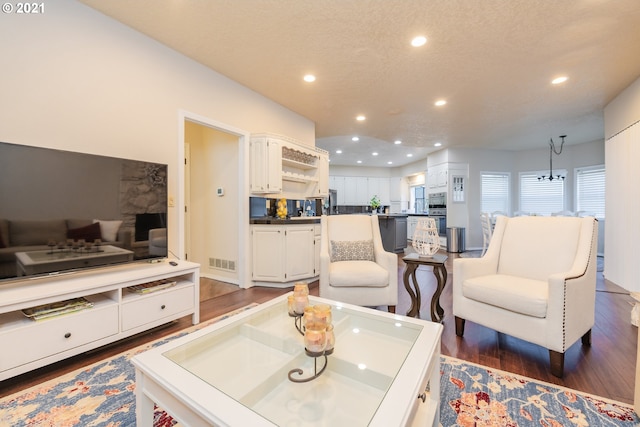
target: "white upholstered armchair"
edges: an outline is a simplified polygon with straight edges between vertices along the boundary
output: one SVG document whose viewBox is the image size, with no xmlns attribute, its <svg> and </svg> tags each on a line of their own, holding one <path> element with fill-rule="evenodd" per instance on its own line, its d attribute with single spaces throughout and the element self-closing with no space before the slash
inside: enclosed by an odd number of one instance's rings
<svg viewBox="0 0 640 427">
<path fill-rule="evenodd" d="M 398 255 L 384 251 L 377 215 L 355 215 L 338 215 L 322 216 L 321 221 L 322 232 L 321 236 L 319 293 L 321 297 L 362 306 L 388 306 L 389 312 L 395 312 L 398 295 Z"/>
<path fill-rule="evenodd" d="M 549 350 L 552 375 L 563 377 L 565 351 L 581 337 L 583 345 L 590 345 L 591 333 L 595 318 L 596 258 L 598 227 L 595 218 L 559 217 L 533 217 L 499 217 L 488 250 L 482 258 L 454 259 L 453 264 L 453 311 L 457 336 L 463 336 L 466 319 L 498 331 L 544 347 Z"/>
</svg>

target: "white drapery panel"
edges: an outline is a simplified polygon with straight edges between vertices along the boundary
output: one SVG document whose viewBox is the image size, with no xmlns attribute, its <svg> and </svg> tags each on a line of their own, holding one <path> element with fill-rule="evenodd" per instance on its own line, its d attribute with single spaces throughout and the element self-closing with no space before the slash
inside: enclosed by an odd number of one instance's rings
<svg viewBox="0 0 640 427">
<path fill-rule="evenodd" d="M 607 224 L 605 231 L 605 259 L 604 274 L 607 279 L 630 291 L 640 292 L 640 260 L 638 253 L 640 242 L 640 121 L 631 126 L 607 140 L 605 146 L 606 181 L 605 188 L 605 208 Z"/>
</svg>

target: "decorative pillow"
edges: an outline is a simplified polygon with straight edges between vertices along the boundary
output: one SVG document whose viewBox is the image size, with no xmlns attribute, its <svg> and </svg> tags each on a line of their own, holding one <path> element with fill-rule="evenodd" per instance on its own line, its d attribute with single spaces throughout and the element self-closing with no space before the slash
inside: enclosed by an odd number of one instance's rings
<svg viewBox="0 0 640 427">
<path fill-rule="evenodd" d="M 117 234 L 120 227 L 123 221 L 121 220 L 106 221 L 104 220 L 94 219 L 93 222 L 95 223 L 99 223 L 100 225 L 102 239 L 107 242 L 117 241 Z"/>
<path fill-rule="evenodd" d="M 375 261 L 373 245 L 373 240 L 347 241 L 337 241 L 331 240 L 331 262 L 346 261 L 356 260 Z"/>
<path fill-rule="evenodd" d="M 97 239 L 102 239 L 100 223 L 94 223 L 83 227 L 76 228 L 67 230 L 67 238 L 76 240 L 83 239 L 88 242 L 93 242 Z"/>
</svg>

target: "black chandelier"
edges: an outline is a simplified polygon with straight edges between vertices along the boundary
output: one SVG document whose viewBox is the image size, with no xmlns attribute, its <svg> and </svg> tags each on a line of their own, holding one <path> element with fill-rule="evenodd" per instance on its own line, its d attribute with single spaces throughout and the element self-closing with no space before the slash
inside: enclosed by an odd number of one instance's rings
<svg viewBox="0 0 640 427">
<path fill-rule="evenodd" d="M 552 138 L 550 138 L 550 144 L 549 142 L 550 152 L 549 159 L 550 165 L 549 174 L 547 177 L 546 175 L 538 176 L 538 180 L 541 181 L 547 180 L 551 181 L 556 180 L 564 180 L 565 176 L 558 174 L 554 176 L 553 173 L 552 162 L 553 154 L 560 155 L 562 151 L 565 140 L 566 135 L 560 135 L 561 141 L 560 149 L 556 149 L 554 142 Z"/>
</svg>

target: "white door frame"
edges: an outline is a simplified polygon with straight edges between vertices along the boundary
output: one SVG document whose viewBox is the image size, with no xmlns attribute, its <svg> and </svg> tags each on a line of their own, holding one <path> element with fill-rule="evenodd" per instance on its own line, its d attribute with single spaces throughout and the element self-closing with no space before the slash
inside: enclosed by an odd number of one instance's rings
<svg viewBox="0 0 640 427">
<path fill-rule="evenodd" d="M 178 253 L 181 259 L 184 259 L 185 249 L 185 196 L 184 192 L 185 184 L 185 167 L 184 163 L 185 153 L 185 120 L 238 136 L 238 184 L 239 191 L 238 200 L 238 217 L 245 220 L 239 221 L 238 234 L 238 283 L 241 288 L 251 287 L 251 268 L 249 262 L 241 262 L 241 260 L 251 260 L 248 253 L 250 236 L 249 217 L 249 150 L 250 132 L 236 128 L 227 124 L 186 111 L 179 109 L 178 138 L 178 193 L 177 207 L 178 235 Z"/>
</svg>

